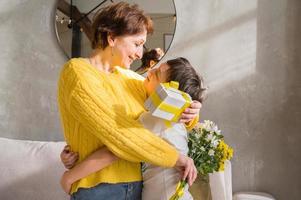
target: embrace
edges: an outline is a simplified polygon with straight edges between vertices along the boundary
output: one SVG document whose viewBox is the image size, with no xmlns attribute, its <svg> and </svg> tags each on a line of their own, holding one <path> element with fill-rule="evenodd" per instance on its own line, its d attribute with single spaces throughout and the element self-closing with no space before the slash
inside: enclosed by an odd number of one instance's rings
<svg viewBox="0 0 301 200">
<path fill-rule="evenodd" d="M 98 199 L 111 200 L 119 200 L 123 199 L 134 200 L 168 200 L 175 190 L 176 185 L 180 179 L 186 179 L 190 185 L 196 180 L 197 172 L 192 159 L 187 156 L 187 129 L 193 128 L 198 121 L 199 112 L 204 96 L 203 80 L 185 58 L 172 59 L 149 71 L 146 79 L 129 69 L 133 61 L 142 57 L 144 44 L 148 34 L 152 32 L 152 21 L 146 14 L 135 5 L 120 2 L 115 3 L 100 10 L 96 15 L 93 21 L 93 40 L 92 45 L 93 51 L 88 58 L 73 58 L 65 64 L 60 74 L 58 94 L 59 109 L 63 126 L 65 139 L 68 145 L 61 154 L 62 161 L 69 170 L 64 173 L 61 183 L 65 191 L 70 194 L 72 200 L 94 200 Z M 168 128 L 163 120 L 155 117 L 146 111 L 144 102 L 160 83 L 164 83 L 176 80 L 179 84 L 179 89 L 189 94 L 193 100 L 190 106 L 182 114 L 179 121 Z M 193 199 L 188 191 L 181 199 Z"/>
</svg>

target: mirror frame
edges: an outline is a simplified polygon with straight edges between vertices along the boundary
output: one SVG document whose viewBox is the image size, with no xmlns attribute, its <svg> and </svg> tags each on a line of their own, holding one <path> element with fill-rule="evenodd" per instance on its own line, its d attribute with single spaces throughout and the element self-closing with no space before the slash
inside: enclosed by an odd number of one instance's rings
<svg viewBox="0 0 301 200">
<path fill-rule="evenodd" d="M 156 67 L 157 64 L 161 62 L 161 61 L 169 50 L 174 40 L 177 28 L 178 22 L 177 24 L 178 20 L 177 9 L 176 10 L 175 0 L 171 0 L 172 2 L 175 13 L 175 17 L 174 28 L 173 33 L 163 33 L 162 38 L 163 36 L 163 43 L 162 50 L 164 51 L 164 55 L 161 58 L 158 63 L 157 63 L 152 67 Z M 63 44 L 59 35 L 56 18 L 57 14 L 57 8 L 59 4 L 60 1 L 65 1 L 63 0 L 57 0 L 55 4 L 54 11 L 54 24 L 53 24 L 56 37 L 58 44 L 61 50 L 68 60 L 72 58 L 72 56 L 69 56 L 67 52 L 64 48 Z M 173 36 L 170 41 L 169 45 L 166 49 L 165 36 L 166 35 L 173 35 Z M 109 1 L 111 0 L 107 0 L 103 2 L 106 3 L 104 2 Z M 114 1 L 110 1 L 113 2 L 114 4 Z M 144 50 L 146 49 L 145 47 Z M 125 2 L 127 2 L 126 0 Z"/>
</svg>

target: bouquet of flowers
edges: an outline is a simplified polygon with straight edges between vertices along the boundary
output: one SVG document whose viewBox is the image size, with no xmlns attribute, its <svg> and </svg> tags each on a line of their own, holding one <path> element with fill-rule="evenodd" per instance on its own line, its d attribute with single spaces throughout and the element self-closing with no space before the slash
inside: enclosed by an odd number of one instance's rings
<svg viewBox="0 0 301 200">
<path fill-rule="evenodd" d="M 208 181 L 208 174 L 213 172 L 224 171 L 224 164 L 226 160 L 230 160 L 233 155 L 233 149 L 226 144 L 223 139 L 223 136 L 218 128 L 216 124 L 209 120 L 205 120 L 204 123 L 200 123 L 196 125 L 196 127 L 192 129 L 189 133 L 188 138 L 188 143 L 189 149 L 188 156 L 193 159 L 198 172 L 204 179 L 206 181 Z M 183 195 L 185 187 L 187 183 L 186 181 L 179 181 L 175 194 L 169 200 L 177 200 Z"/>
</svg>

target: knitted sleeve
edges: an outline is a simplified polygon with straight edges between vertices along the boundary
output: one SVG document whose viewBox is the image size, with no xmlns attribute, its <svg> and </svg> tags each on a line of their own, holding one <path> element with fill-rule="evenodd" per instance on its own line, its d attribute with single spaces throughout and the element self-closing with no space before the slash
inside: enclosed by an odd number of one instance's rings
<svg viewBox="0 0 301 200">
<path fill-rule="evenodd" d="M 95 82 L 96 78 L 91 74 L 81 74 L 69 67 L 64 76 L 65 80 L 64 81 L 66 86 L 74 85 L 71 87 L 65 89 L 70 95 L 66 103 L 68 109 L 72 116 L 81 123 L 81 125 L 92 133 L 117 156 L 123 159 L 134 162 L 147 162 L 155 165 L 169 167 L 174 166 L 178 157 L 178 154 L 175 148 L 171 146 L 163 140 L 154 135 L 146 129 L 137 121 L 125 116 L 121 109 L 112 109 L 112 105 L 110 105 L 110 96 L 102 84 Z"/>
<path fill-rule="evenodd" d="M 185 126 L 188 131 L 192 130 L 199 121 L 199 116 L 198 116 L 192 120 L 188 123 L 185 123 Z"/>
</svg>

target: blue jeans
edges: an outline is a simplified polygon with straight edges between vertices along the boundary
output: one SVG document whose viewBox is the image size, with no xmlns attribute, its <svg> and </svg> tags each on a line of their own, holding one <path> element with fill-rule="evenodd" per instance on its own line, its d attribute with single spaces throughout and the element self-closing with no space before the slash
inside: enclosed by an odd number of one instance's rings
<svg viewBox="0 0 301 200">
<path fill-rule="evenodd" d="M 142 181 L 137 181 L 139 182 L 134 182 L 122 183 L 114 184 L 102 183 L 94 187 L 90 188 L 81 188 L 76 192 L 71 195 L 71 200 L 141 200 L 142 186 Z"/>
</svg>

